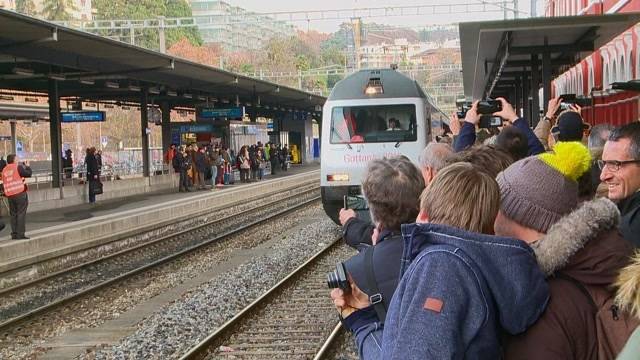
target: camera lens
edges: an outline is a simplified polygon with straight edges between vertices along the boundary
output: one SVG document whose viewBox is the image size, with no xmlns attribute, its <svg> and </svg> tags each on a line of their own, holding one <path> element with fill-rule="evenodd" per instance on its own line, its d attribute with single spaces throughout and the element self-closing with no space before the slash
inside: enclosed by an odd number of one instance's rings
<svg viewBox="0 0 640 360">
<path fill-rule="evenodd" d="M 327 273 L 327 286 L 331 289 L 333 289 L 339 287 L 338 278 L 335 270 L 331 272 Z"/>
</svg>

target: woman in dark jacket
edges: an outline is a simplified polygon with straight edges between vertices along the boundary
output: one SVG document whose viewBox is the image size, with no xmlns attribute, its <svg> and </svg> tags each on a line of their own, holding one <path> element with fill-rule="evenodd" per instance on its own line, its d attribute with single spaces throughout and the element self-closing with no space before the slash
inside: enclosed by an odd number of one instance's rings
<svg viewBox="0 0 640 360">
<path fill-rule="evenodd" d="M 87 154 L 85 158 L 85 163 L 87 175 L 87 180 L 89 184 L 89 190 L 88 188 L 89 198 L 89 203 L 93 204 L 96 200 L 95 196 L 96 196 L 95 192 L 97 187 L 100 182 L 100 176 L 99 165 L 97 159 L 95 155 L 95 148 L 87 148 Z"/>
<path fill-rule="evenodd" d="M 205 154 L 203 147 L 198 149 L 198 150 L 195 154 L 195 165 L 197 176 L 198 189 L 204 189 L 205 185 L 204 176 L 209 166 Z"/>
</svg>

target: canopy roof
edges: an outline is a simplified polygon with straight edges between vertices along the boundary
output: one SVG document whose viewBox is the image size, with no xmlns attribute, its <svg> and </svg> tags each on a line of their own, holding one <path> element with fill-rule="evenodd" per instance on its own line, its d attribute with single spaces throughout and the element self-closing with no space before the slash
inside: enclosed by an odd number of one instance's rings
<svg viewBox="0 0 640 360">
<path fill-rule="evenodd" d="M 149 89 L 150 97 L 156 102 L 167 101 L 173 106 L 193 106 L 200 103 L 213 102 L 248 105 L 255 105 L 258 113 L 276 110 L 319 111 L 326 99 L 321 96 L 269 82 L 251 78 L 106 38 L 65 27 L 5 10 L 0 10 L 0 88 L 6 89 L 48 92 L 49 78 L 58 80 L 60 97 L 78 97 L 89 100 L 117 100 L 139 102 L 142 89 Z"/>
<path fill-rule="evenodd" d="M 551 78 L 562 73 L 585 58 L 620 34 L 640 21 L 640 13 L 626 13 L 606 15 L 539 18 L 496 21 L 461 23 L 459 26 L 461 46 L 465 97 L 470 101 L 500 94 L 501 87 L 512 85 L 515 78 L 523 73 L 530 73 L 533 65 L 542 68 L 542 57 L 538 56 L 537 64 L 532 63 L 531 54 L 549 53 Z"/>
</svg>

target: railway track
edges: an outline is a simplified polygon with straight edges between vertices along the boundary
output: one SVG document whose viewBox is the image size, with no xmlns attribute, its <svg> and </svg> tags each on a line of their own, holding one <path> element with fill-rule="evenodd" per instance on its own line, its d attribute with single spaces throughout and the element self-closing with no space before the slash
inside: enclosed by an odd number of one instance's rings
<svg viewBox="0 0 640 360">
<path fill-rule="evenodd" d="M 172 233 L 98 259 L 95 259 L 23 284 L 1 290 L 0 295 L 5 305 L 0 307 L 0 334 L 30 319 L 106 287 L 196 251 L 221 240 L 312 203 L 318 200 L 318 186 L 314 188 L 297 193 L 244 210 L 235 222 L 233 216 L 206 222 L 191 228 Z"/>
<path fill-rule="evenodd" d="M 335 308 L 329 297 L 329 290 L 326 283 L 326 273 L 335 269 L 336 263 L 352 255 L 352 251 L 337 239 L 291 273 L 268 291 L 182 356 L 180 360 L 221 359 L 323 359 L 331 348 L 334 341 L 341 332 L 341 328 Z"/>
</svg>

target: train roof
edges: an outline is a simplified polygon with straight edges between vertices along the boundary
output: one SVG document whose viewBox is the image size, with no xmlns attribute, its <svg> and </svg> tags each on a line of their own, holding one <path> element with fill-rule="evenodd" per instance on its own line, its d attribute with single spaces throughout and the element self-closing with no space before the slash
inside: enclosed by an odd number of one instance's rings
<svg viewBox="0 0 640 360">
<path fill-rule="evenodd" d="M 327 100 L 377 99 L 394 98 L 426 98 L 427 96 L 416 81 L 409 78 L 396 70 L 388 69 L 369 69 L 365 70 L 361 70 L 347 77 L 336 84 Z M 363 92 L 372 78 L 379 78 L 384 90 L 382 94 L 368 95 Z"/>
</svg>

